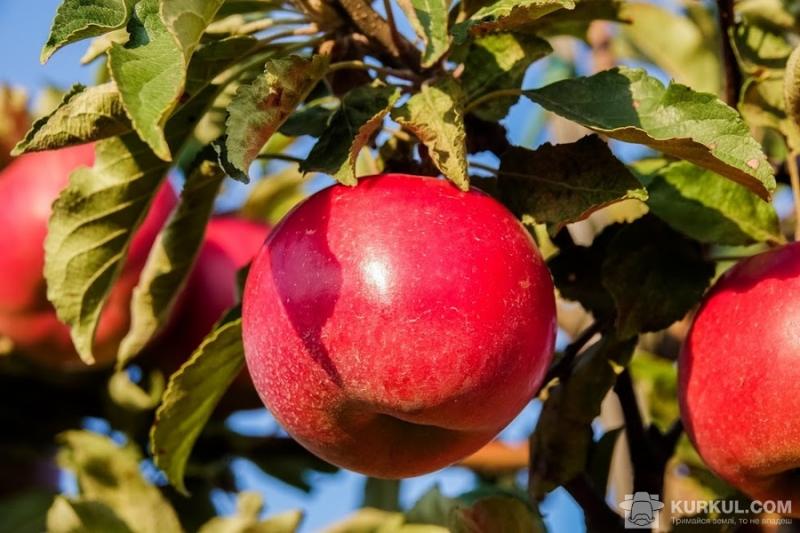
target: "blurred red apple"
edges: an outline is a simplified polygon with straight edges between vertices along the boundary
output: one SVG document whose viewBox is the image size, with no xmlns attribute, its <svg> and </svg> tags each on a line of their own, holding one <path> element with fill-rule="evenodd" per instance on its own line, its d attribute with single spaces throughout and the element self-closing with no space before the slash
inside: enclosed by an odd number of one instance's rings
<svg viewBox="0 0 800 533">
<path fill-rule="evenodd" d="M 269 231 L 269 227 L 264 224 L 232 216 L 218 216 L 212 218 L 207 226 L 205 238 L 195 266 L 188 280 L 172 321 L 149 352 L 152 363 L 168 376 L 179 368 L 212 330 L 214 325 L 238 302 L 237 272 L 249 263 L 261 247 Z M 231 393 L 226 399 L 227 411 L 261 406 L 248 376 L 244 371 L 233 385 Z"/>
<path fill-rule="evenodd" d="M 80 166 L 91 166 L 94 160 L 94 145 L 83 145 L 56 151 L 33 153 L 19 157 L 0 173 L 0 227 L 4 228 L 0 236 L 0 295 L 0 334 L 12 340 L 16 350 L 40 364 L 59 369 L 84 367 L 72 345 L 67 326 L 58 321 L 55 311 L 46 298 L 46 287 L 43 275 L 44 257 L 44 244 L 51 207 L 60 192 L 67 185 L 70 172 Z M 134 237 L 125 266 L 109 297 L 101 316 L 95 341 L 95 356 L 99 364 L 113 360 L 118 345 L 128 328 L 130 317 L 129 306 L 132 292 L 156 235 L 177 201 L 170 184 L 165 183 L 159 191 L 143 224 Z"/>
<path fill-rule="evenodd" d="M 319 192 L 294 209 L 275 227 L 252 265 L 244 293 L 243 334 L 248 369 L 261 398 L 285 429 L 306 448 L 333 464 L 374 476 L 396 478 L 418 475 L 447 466 L 479 449 L 505 427 L 533 397 L 552 359 L 555 334 L 554 290 L 550 275 L 529 233 L 499 202 L 478 191 L 463 192 L 442 179 L 390 174 L 361 179 L 355 188 L 337 185 Z"/>
<path fill-rule="evenodd" d="M 791 500 L 793 515 L 800 512 L 800 372 L 800 243 L 795 243 L 743 260 L 723 276 L 706 298 L 695 318 L 679 359 L 679 395 L 682 417 L 687 432 L 701 456 L 712 471 L 753 498 L 763 500 Z"/>
</svg>

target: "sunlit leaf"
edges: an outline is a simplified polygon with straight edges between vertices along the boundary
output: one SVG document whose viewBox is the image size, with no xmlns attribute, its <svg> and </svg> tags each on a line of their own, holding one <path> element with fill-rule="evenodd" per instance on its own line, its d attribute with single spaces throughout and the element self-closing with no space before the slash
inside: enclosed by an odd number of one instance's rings
<svg viewBox="0 0 800 533">
<path fill-rule="evenodd" d="M 266 519 L 262 521 L 259 517 L 263 508 L 263 501 L 261 495 L 256 492 L 243 492 L 238 495 L 236 515 L 221 517 L 215 517 L 201 527 L 198 533 L 295 533 L 302 519 L 302 511 L 289 511 Z"/>
<path fill-rule="evenodd" d="M 651 212 L 679 231 L 702 242 L 729 245 L 743 245 L 758 242 L 780 243 L 784 240 L 780 230 L 778 217 L 773 206 L 738 184 L 725 179 L 719 175 L 686 162 L 677 162 L 665 166 L 644 178 L 649 195 L 648 203 Z"/>
<path fill-rule="evenodd" d="M 48 39 L 42 50 L 40 60 L 45 63 L 54 52 L 66 45 L 84 39 L 101 35 L 111 31 L 124 27 L 130 16 L 136 0 L 63 0 L 57 11 L 51 27 Z"/>
<path fill-rule="evenodd" d="M 80 85 L 74 86 L 65 96 L 57 108 L 48 115 L 36 121 L 26 135 L 15 147 L 13 153 L 17 155 L 28 152 L 48 150 L 95 141 L 124 134 L 131 130 L 131 125 L 122 105 L 119 92 L 113 82 L 87 88 Z"/>
<path fill-rule="evenodd" d="M 250 84 L 241 87 L 228 108 L 227 137 L 219 147 L 222 151 L 221 160 L 224 168 L 231 176 L 244 182 L 248 181 L 248 168 L 267 141 L 281 126 L 310 92 L 325 73 L 328 62 L 324 56 L 316 56 L 307 60 L 296 55 L 267 62 L 264 73 Z"/>
<path fill-rule="evenodd" d="M 222 170 L 217 164 L 204 160 L 198 164 L 187 180 L 178 206 L 157 238 L 149 255 L 132 298 L 131 309 L 132 320 L 130 330 L 120 345 L 117 363 L 119 367 L 123 366 L 146 346 L 168 321 L 181 290 L 200 250 L 207 222 L 211 215 L 216 197 L 224 177 Z"/>
<path fill-rule="evenodd" d="M 106 505 L 98 501 L 76 500 L 70 500 L 62 496 L 57 496 L 47 514 L 47 532 L 52 533 L 74 533 L 91 532 L 116 533 L 133 533 L 132 529 Z"/>
<path fill-rule="evenodd" d="M 736 112 L 712 95 L 693 91 L 685 86 L 672 82 L 667 88 L 643 70 L 620 67 L 588 77 L 565 80 L 535 90 L 525 91 L 526 95 L 550 111 L 610 137 L 627 142 L 643 144 L 678 158 L 685 159 L 740 183 L 765 199 L 776 187 L 772 168 L 758 143 L 751 135 L 748 127 Z"/>
<path fill-rule="evenodd" d="M 162 2 L 158 0 L 140 0 L 135 7 L 135 13 L 128 27 L 131 36 L 127 44 L 114 44 L 109 51 L 109 67 L 112 78 L 118 85 L 124 106 L 136 131 L 159 158 L 170 161 L 172 154 L 164 132 L 165 123 L 177 105 L 184 89 L 188 64 L 205 28 L 213 19 L 223 0 L 186 0 L 179 2 Z"/>
<path fill-rule="evenodd" d="M 58 455 L 59 465 L 75 473 L 81 497 L 87 500 L 100 502 L 109 508 L 136 533 L 176 533 L 182 530 L 175 512 L 156 486 L 144 479 L 139 468 L 140 455 L 132 446 L 120 447 L 109 438 L 89 431 L 70 431 L 58 436 L 62 447 Z"/>
<path fill-rule="evenodd" d="M 407 16 L 417 34 L 425 44 L 425 48 L 422 58 L 422 67 L 429 67 L 436 63 L 449 48 L 450 40 L 448 29 L 448 16 L 449 0 L 400 0 L 399 3 Z"/>
<path fill-rule="evenodd" d="M 188 493 L 184 484 L 184 472 L 193 446 L 222 396 L 244 366 L 244 355 L 241 337 L 241 319 L 236 313 L 232 313 L 218 324 L 181 368 L 172 375 L 150 432 L 150 444 L 156 465 L 163 470 L 172 485 L 183 494 Z"/>
<path fill-rule="evenodd" d="M 418 93 L 412 96 L 404 105 L 393 112 L 393 118 L 406 129 L 412 132 L 427 148 L 432 161 L 445 177 L 465 191 L 470 184 L 467 171 L 466 140 L 463 111 L 465 96 L 458 82 L 448 76 L 430 84 L 424 84 Z"/>
<path fill-rule="evenodd" d="M 482 7 L 466 20 L 452 27 L 452 33 L 456 41 L 460 43 L 465 41 L 470 33 L 483 32 L 512 29 L 518 26 L 522 26 L 554 11 L 561 9 L 575 9 L 575 0 L 525 0 L 521 1 L 509 0 L 497 0 Z"/>
</svg>

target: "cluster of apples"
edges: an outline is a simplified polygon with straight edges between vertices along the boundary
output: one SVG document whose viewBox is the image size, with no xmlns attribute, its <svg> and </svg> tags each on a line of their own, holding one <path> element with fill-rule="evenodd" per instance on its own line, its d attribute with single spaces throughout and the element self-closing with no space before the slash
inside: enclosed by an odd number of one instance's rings
<svg viewBox="0 0 800 533">
<path fill-rule="evenodd" d="M 331 463 L 378 477 L 401 478 L 432 471 L 459 460 L 489 442 L 534 397 L 552 360 L 556 327 L 554 286 L 530 233 L 499 202 L 476 190 L 461 191 L 443 180 L 409 175 L 386 174 L 361 179 L 357 187 L 332 186 L 316 193 L 292 210 L 268 235 L 266 226 L 233 218 L 213 218 L 205 242 L 170 328 L 159 338 L 156 350 L 188 355 L 235 299 L 235 272 L 254 257 L 243 295 L 243 339 L 250 378 L 266 406 L 297 441 Z M 679 362 L 681 412 L 688 432 L 703 458 L 717 474 L 756 499 L 791 499 L 800 509 L 800 447 L 800 395 L 792 381 L 800 338 L 800 247 L 797 243 L 745 260 L 723 277 L 710 292 L 697 315 Z M 0 334 L 8 336 L 20 350 L 42 362 L 64 364 L 78 361 L 65 330 L 45 297 L 42 248 L 50 206 L 75 164 L 91 164 L 91 146 L 21 157 L 0 175 L 0 195 L 6 208 L 0 212 Z M 125 268 L 102 315 L 96 353 L 112 355 L 128 326 L 130 296 L 153 240 L 176 201 L 170 185 L 163 186 L 135 238 Z"/>
</svg>

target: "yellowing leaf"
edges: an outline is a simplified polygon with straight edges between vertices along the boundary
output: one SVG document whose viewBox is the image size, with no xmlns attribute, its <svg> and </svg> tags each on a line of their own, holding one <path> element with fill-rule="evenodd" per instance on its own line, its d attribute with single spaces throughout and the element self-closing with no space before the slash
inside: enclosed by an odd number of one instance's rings
<svg viewBox="0 0 800 533">
<path fill-rule="evenodd" d="M 30 130 L 14 149 L 13 154 L 17 155 L 28 152 L 48 150 L 90 142 L 121 135 L 131 130 L 131 124 L 124 110 L 120 96 L 115 84 L 112 82 L 88 88 L 76 84 L 64 97 L 58 107 L 48 115 L 36 121 Z"/>
<path fill-rule="evenodd" d="M 250 84 L 242 86 L 228 107 L 227 136 L 223 144 L 217 147 L 221 150 L 221 160 L 225 171 L 238 180 L 247 182 L 249 166 L 269 139 L 289 117 L 324 75 L 328 64 L 327 58 L 323 56 L 316 56 L 308 60 L 295 55 L 267 62 L 264 73 Z"/>
<path fill-rule="evenodd" d="M 523 26 L 535 20 L 559 9 L 575 9 L 575 0 L 496 0 L 487 5 L 483 6 L 468 19 L 452 27 L 452 33 L 457 43 L 461 43 L 465 41 L 470 33 L 504 30 L 510 30 L 516 27 Z"/>
<path fill-rule="evenodd" d="M 393 112 L 393 118 L 406 129 L 410 131 L 427 147 L 432 160 L 442 174 L 464 191 L 469 187 L 466 152 L 466 138 L 463 113 L 464 95 L 460 85 L 453 78 L 442 78 L 431 84 L 424 84 L 418 93 L 414 95 L 402 106 Z"/>
</svg>

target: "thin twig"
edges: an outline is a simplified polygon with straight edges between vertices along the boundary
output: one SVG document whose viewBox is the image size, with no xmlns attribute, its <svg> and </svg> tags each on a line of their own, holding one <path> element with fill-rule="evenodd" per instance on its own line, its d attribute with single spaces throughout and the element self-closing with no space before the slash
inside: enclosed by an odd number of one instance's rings
<svg viewBox="0 0 800 533">
<path fill-rule="evenodd" d="M 499 90 L 493 91 L 476 98 L 467 104 L 464 109 L 464 114 L 467 114 L 479 106 L 489 101 L 500 98 L 507 97 L 518 97 L 523 95 L 524 91 L 521 89 L 501 89 Z"/>
<path fill-rule="evenodd" d="M 497 168 L 474 161 L 469 161 L 469 166 L 474 167 L 474 168 L 488 172 L 496 176 L 499 171 Z"/>
<path fill-rule="evenodd" d="M 596 321 L 591 324 L 569 345 L 565 349 L 561 357 L 548 371 L 542 384 L 542 387 L 546 386 L 549 382 L 556 378 L 562 379 L 569 375 L 570 370 L 575 359 L 585 346 L 594 336 L 602 331 L 605 327 L 605 322 L 601 321 Z"/>
<path fill-rule="evenodd" d="M 386 76 L 390 76 L 415 82 L 419 82 L 419 77 L 412 71 L 404 69 L 397 69 L 368 64 L 358 60 L 352 60 L 334 63 L 329 67 L 328 71 L 333 72 L 346 69 L 353 69 L 369 71 L 373 71 Z"/>
<path fill-rule="evenodd" d="M 259 154 L 256 159 L 265 160 L 279 160 L 283 161 L 296 163 L 301 164 L 304 162 L 304 159 L 297 157 L 285 154 L 269 153 Z"/>
<path fill-rule="evenodd" d="M 787 159 L 787 164 L 793 196 L 795 215 L 795 228 L 794 237 L 795 241 L 800 240 L 800 172 L 798 172 L 798 153 L 792 150 Z"/>
<path fill-rule="evenodd" d="M 742 84 L 742 76 L 731 41 L 731 31 L 735 25 L 734 0 L 717 0 L 718 19 L 720 28 L 720 35 L 722 46 L 723 63 L 725 72 L 725 101 L 730 106 L 736 108 Z"/>
</svg>

